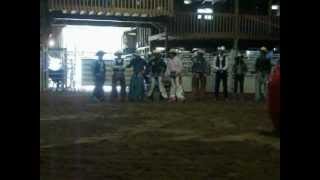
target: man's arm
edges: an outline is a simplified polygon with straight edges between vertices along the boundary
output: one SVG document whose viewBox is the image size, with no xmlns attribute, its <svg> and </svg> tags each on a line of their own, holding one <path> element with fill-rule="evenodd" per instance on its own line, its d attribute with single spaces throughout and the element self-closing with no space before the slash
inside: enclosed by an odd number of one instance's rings
<svg viewBox="0 0 320 180">
<path fill-rule="evenodd" d="M 228 69 L 229 65 L 229 60 L 227 59 L 229 59 L 226 55 L 225 57 L 225 66 L 223 68 L 224 71 Z"/>
<path fill-rule="evenodd" d="M 133 64 L 133 59 L 131 59 L 129 63 L 126 67 L 127 68 L 131 68 Z"/>
<path fill-rule="evenodd" d="M 244 68 L 244 74 L 246 74 L 248 70 L 247 64 L 245 63 L 243 64 Z"/>
<path fill-rule="evenodd" d="M 183 70 L 183 64 L 181 59 L 179 58 L 177 58 L 177 62 L 178 66 L 179 70 L 178 68 L 179 72 L 177 73 L 181 73 Z"/>
<path fill-rule="evenodd" d="M 255 64 L 255 70 L 256 72 L 259 68 L 260 64 L 260 58 L 257 58 Z"/>
<path fill-rule="evenodd" d="M 219 70 L 219 67 L 216 66 L 218 58 L 217 59 L 217 55 L 214 59 L 213 64 L 214 62 L 214 68 L 215 70 Z"/>
</svg>

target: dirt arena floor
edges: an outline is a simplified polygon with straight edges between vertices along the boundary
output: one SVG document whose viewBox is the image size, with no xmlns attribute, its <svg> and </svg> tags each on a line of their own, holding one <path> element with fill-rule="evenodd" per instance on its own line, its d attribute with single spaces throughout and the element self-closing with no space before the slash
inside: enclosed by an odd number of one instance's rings
<svg viewBox="0 0 320 180">
<path fill-rule="evenodd" d="M 91 101 L 88 95 L 80 94 L 65 95 L 61 94 L 40 94 L 40 180 L 47 180 L 280 180 L 280 139 L 271 135 L 272 126 L 267 113 L 265 105 L 255 103 L 251 101 L 241 102 L 232 101 L 226 102 L 221 101 L 216 102 L 209 98 L 201 102 L 189 101 L 185 103 L 171 104 L 165 102 L 155 103 L 148 102 L 142 103 L 115 102 L 95 103 Z"/>
</svg>

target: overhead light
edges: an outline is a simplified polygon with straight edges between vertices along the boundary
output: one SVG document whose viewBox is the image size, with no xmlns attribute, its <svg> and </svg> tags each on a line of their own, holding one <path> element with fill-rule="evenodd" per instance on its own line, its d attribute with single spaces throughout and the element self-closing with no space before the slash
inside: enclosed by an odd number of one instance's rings
<svg viewBox="0 0 320 180">
<path fill-rule="evenodd" d="M 131 36 L 136 36 L 136 33 L 132 32 L 131 32 L 127 34 Z"/>
<path fill-rule="evenodd" d="M 191 4 L 193 2 L 190 0 L 184 0 L 184 4 Z"/>
<path fill-rule="evenodd" d="M 213 13 L 213 9 L 211 8 L 203 8 L 201 9 L 197 9 L 197 13 L 202 14 L 212 14 Z"/>
<path fill-rule="evenodd" d="M 213 16 L 211 15 L 206 15 L 205 14 L 204 19 L 208 20 L 212 20 L 213 18 Z"/>
<path fill-rule="evenodd" d="M 156 50 L 160 51 L 164 51 L 165 49 L 165 47 L 156 47 Z"/>
<path fill-rule="evenodd" d="M 273 10 L 278 10 L 280 6 L 278 5 L 272 5 L 271 8 Z"/>
<path fill-rule="evenodd" d="M 50 46 L 48 47 L 53 47 L 55 44 L 54 40 L 50 39 L 48 45 Z"/>
</svg>

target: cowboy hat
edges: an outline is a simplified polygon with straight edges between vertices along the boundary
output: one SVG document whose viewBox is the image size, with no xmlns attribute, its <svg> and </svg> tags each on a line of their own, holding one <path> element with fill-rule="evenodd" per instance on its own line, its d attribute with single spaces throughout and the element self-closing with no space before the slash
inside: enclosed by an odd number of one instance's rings
<svg viewBox="0 0 320 180">
<path fill-rule="evenodd" d="M 260 48 L 260 51 L 264 51 L 267 52 L 268 51 L 266 47 L 264 46 Z"/>
<path fill-rule="evenodd" d="M 169 52 L 169 54 L 177 54 L 177 50 L 175 49 L 170 49 Z"/>
<path fill-rule="evenodd" d="M 100 52 L 99 50 L 96 54 L 96 56 L 104 56 L 102 55 L 106 54 L 106 52 L 100 50 Z"/>
<path fill-rule="evenodd" d="M 114 54 L 115 56 L 120 55 L 122 55 L 122 53 L 119 49 L 119 51 L 116 51 Z"/>
<path fill-rule="evenodd" d="M 201 54 L 204 54 L 206 52 L 202 49 L 199 49 L 197 52 Z"/>
<path fill-rule="evenodd" d="M 217 49 L 221 51 L 225 51 L 226 47 L 225 49 L 225 46 L 221 46 L 217 48 Z"/>
<path fill-rule="evenodd" d="M 156 54 L 157 53 L 161 53 L 162 51 L 158 49 L 156 49 L 151 52 Z"/>
</svg>

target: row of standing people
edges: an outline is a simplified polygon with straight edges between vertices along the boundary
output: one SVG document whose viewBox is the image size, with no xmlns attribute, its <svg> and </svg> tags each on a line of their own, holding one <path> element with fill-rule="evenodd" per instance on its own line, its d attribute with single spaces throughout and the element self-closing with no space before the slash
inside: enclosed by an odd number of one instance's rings
<svg viewBox="0 0 320 180">
<path fill-rule="evenodd" d="M 265 100 L 267 95 L 267 88 L 268 78 L 270 74 L 272 67 L 271 60 L 267 56 L 268 51 L 266 47 L 262 47 L 260 50 L 260 54 L 255 63 L 256 85 L 255 93 L 255 97 L 256 101 L 260 102 Z M 203 56 L 205 51 L 198 50 L 195 55 L 192 59 L 193 64 L 192 69 L 193 78 L 192 79 L 193 94 L 197 97 L 201 97 L 205 94 L 207 76 L 210 72 L 210 67 Z M 214 90 L 216 100 L 219 96 L 219 92 L 221 81 L 223 86 L 223 94 L 225 99 L 229 98 L 228 97 L 228 77 L 229 61 L 225 53 L 225 48 L 222 46 L 218 48 L 218 55 L 214 59 L 215 81 L 215 85 Z M 235 57 L 235 61 L 232 67 L 231 71 L 233 76 L 234 88 L 234 94 L 239 95 L 243 98 L 245 79 L 246 75 L 248 71 L 248 67 L 244 60 L 244 56 L 240 53 Z"/>
<path fill-rule="evenodd" d="M 167 65 L 160 56 L 160 52 L 155 52 L 155 58 L 148 63 L 143 59 L 136 53 L 133 54 L 133 57 L 128 65 L 125 66 L 124 61 L 121 57 L 120 51 L 115 54 L 117 57 L 113 66 L 112 89 L 111 98 L 114 99 L 118 97 L 118 93 L 116 89 L 116 85 L 119 81 L 121 86 L 120 95 L 122 100 L 124 100 L 126 96 L 126 91 L 125 72 L 124 74 L 126 68 L 133 68 L 133 74 L 130 81 L 129 91 L 128 98 L 131 101 L 143 101 L 145 94 L 145 75 L 147 70 L 150 69 L 152 75 L 151 82 L 151 86 L 147 95 L 151 95 L 155 85 L 157 76 L 159 84 L 162 97 L 166 99 L 169 98 L 170 101 L 175 101 L 179 100 L 184 101 L 185 99 L 183 92 L 181 81 L 181 73 L 183 68 L 181 60 L 178 57 L 175 51 L 171 50 L 169 53 L 169 60 Z M 94 77 L 95 87 L 93 93 L 94 98 L 100 101 L 104 101 L 105 99 L 103 88 L 105 81 L 106 66 L 103 60 L 104 53 L 106 52 L 100 51 L 95 54 L 98 56 L 98 60 L 94 63 Z M 169 96 L 167 94 L 164 88 L 162 83 L 162 79 L 163 75 L 169 76 L 171 81 L 170 90 Z"/>
<path fill-rule="evenodd" d="M 121 53 L 117 52 L 113 68 L 112 85 L 112 89 L 111 98 L 114 99 L 118 97 L 118 93 L 116 89 L 117 82 L 120 82 L 121 88 L 120 94 L 123 101 L 126 96 L 125 68 L 133 67 L 133 74 L 130 81 L 129 92 L 128 98 L 132 101 L 142 101 L 144 98 L 145 90 L 145 86 L 144 82 L 146 73 L 150 75 L 150 87 L 147 93 L 147 96 L 151 97 L 156 85 L 159 89 L 161 96 L 165 99 L 169 98 L 169 101 L 185 100 L 182 84 L 182 78 L 181 73 L 183 69 L 182 61 L 173 49 L 168 52 L 169 58 L 168 63 L 165 63 L 159 52 L 155 50 L 148 63 L 136 53 L 135 53 L 133 58 L 127 66 L 124 65 L 124 61 L 121 57 Z M 207 77 L 210 73 L 210 67 L 208 63 L 205 59 L 203 50 L 194 51 L 195 55 L 192 59 L 192 91 L 194 96 L 199 98 L 203 97 L 205 93 Z M 219 98 L 219 91 L 221 82 L 222 80 L 224 98 L 228 98 L 228 72 L 229 64 L 227 56 L 225 54 L 225 49 L 223 46 L 218 48 L 218 54 L 215 58 L 214 68 L 216 73 L 215 80 L 215 98 Z M 255 65 L 257 77 L 256 94 L 256 100 L 260 101 L 264 99 L 266 95 L 267 78 L 271 70 L 271 63 L 266 57 L 267 49 L 263 46 L 260 50 L 261 54 L 258 58 Z M 105 65 L 102 59 L 103 59 L 104 52 L 100 51 L 97 53 L 98 59 L 94 65 L 95 87 L 93 95 L 99 100 L 104 101 L 103 85 L 105 81 Z M 238 55 L 232 68 L 232 72 L 234 80 L 234 93 L 237 94 L 238 90 L 243 94 L 245 75 L 248 69 L 242 55 Z M 168 76 L 170 83 L 170 92 L 168 94 L 162 80 Z"/>
</svg>

